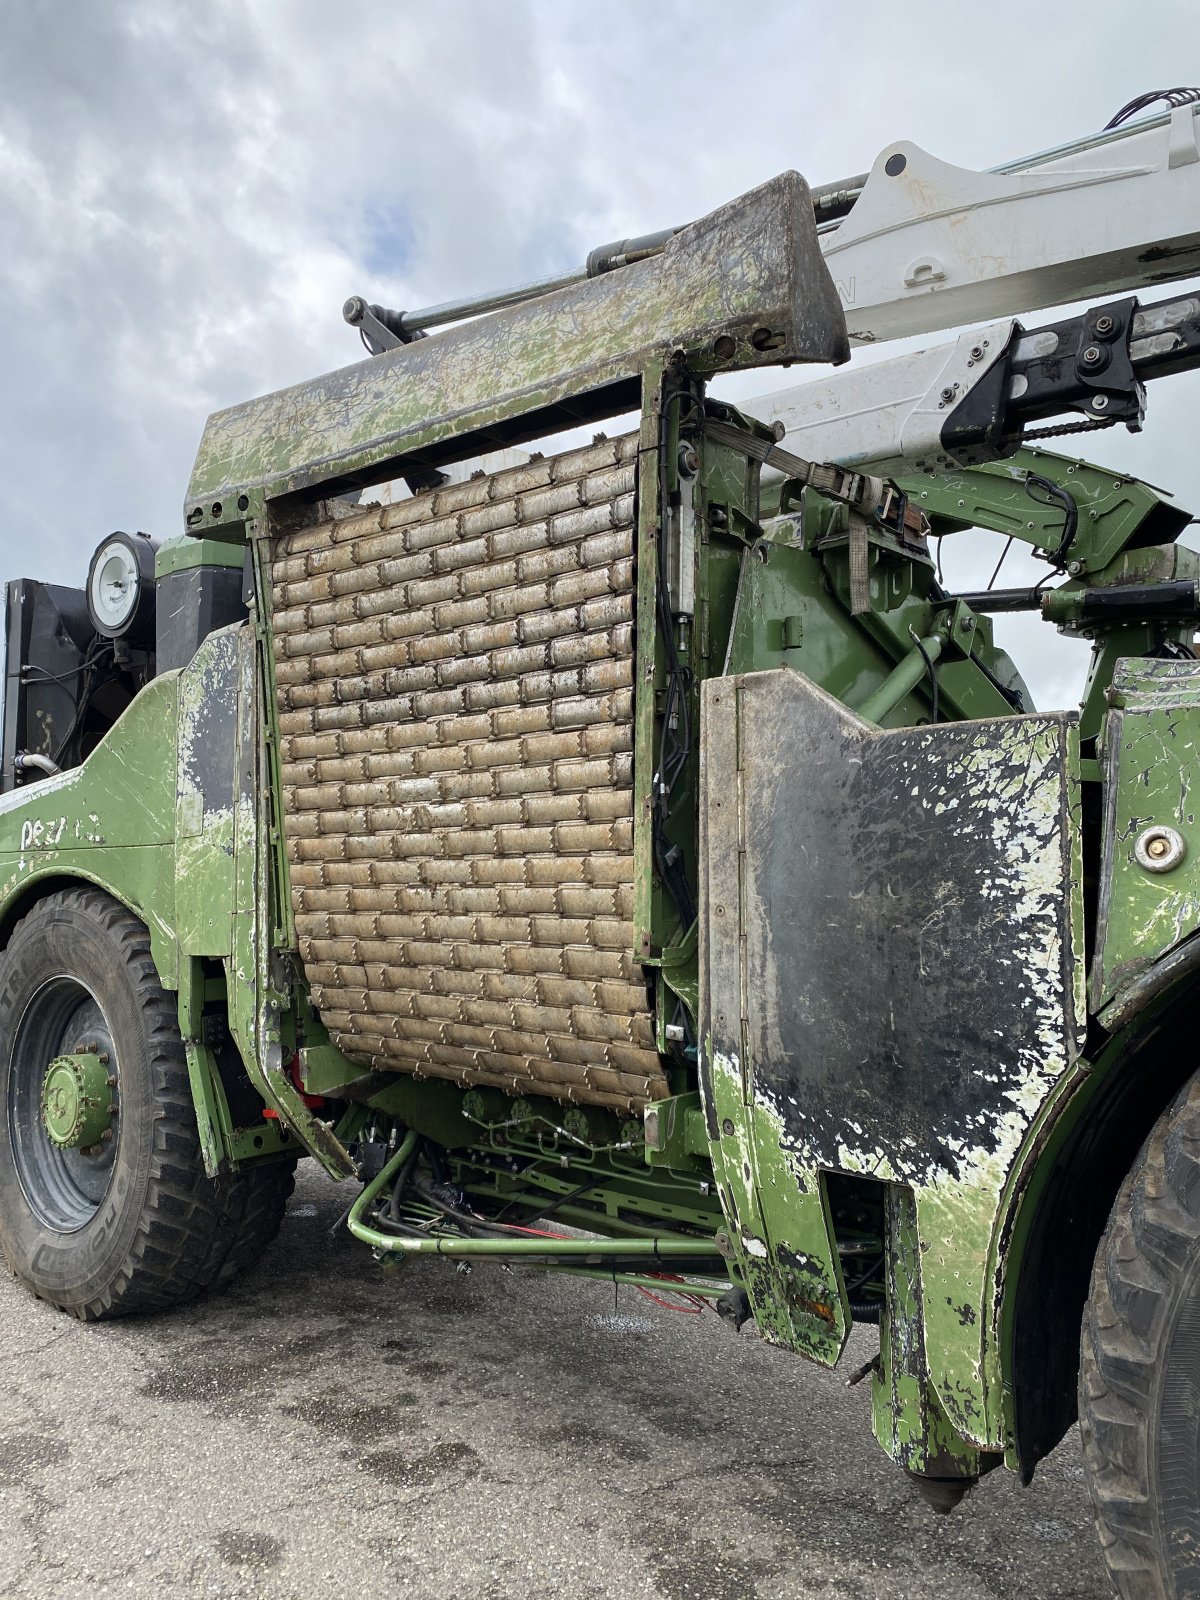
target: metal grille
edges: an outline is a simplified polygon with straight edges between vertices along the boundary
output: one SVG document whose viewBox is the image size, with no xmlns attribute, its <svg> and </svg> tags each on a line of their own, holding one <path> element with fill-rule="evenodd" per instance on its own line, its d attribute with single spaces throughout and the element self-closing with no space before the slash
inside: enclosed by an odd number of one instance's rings
<svg viewBox="0 0 1200 1600">
<path fill-rule="evenodd" d="M 666 1094 L 642 969 L 633 956 L 632 760 L 634 435 L 528 464 L 280 537 L 273 555 L 273 618 L 287 844 L 296 928 L 314 1002 L 339 1049 L 367 1065 L 630 1109 Z"/>
</svg>

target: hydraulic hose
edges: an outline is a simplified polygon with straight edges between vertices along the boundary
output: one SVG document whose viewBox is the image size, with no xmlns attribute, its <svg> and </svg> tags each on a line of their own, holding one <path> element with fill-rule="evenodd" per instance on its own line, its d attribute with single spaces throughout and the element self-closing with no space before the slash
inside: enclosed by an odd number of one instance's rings
<svg viewBox="0 0 1200 1600">
<path fill-rule="evenodd" d="M 442 1256 L 458 1259 L 511 1259 L 529 1261 L 567 1261 L 587 1265 L 603 1265 L 611 1261 L 667 1261 L 722 1259 L 715 1241 L 662 1238 L 611 1239 L 505 1238 L 412 1237 L 382 1232 L 362 1220 L 372 1203 L 393 1182 L 416 1147 L 418 1134 L 410 1130 L 381 1172 L 365 1187 L 348 1214 L 347 1225 L 353 1236 L 378 1250 L 406 1255 Z"/>
<path fill-rule="evenodd" d="M 14 763 L 18 771 L 33 769 L 39 771 L 48 776 L 57 775 L 61 770 L 58 764 L 49 757 L 38 753 L 22 752 L 17 755 Z"/>
</svg>

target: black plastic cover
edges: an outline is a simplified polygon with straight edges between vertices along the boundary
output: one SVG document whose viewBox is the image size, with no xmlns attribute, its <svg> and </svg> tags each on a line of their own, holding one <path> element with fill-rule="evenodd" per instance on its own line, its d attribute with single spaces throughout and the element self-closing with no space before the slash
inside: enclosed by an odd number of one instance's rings
<svg viewBox="0 0 1200 1600">
<path fill-rule="evenodd" d="M 203 565 L 177 570 L 160 577 L 157 584 L 157 608 L 156 671 L 160 673 L 183 667 L 191 661 L 203 640 L 211 633 L 246 618 L 247 608 L 243 599 L 243 568 Z"/>
</svg>

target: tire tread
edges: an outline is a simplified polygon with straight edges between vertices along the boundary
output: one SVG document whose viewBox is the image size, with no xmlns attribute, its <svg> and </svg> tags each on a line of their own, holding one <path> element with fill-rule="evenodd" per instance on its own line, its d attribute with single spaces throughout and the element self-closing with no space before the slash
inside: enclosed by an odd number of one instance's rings
<svg viewBox="0 0 1200 1600">
<path fill-rule="evenodd" d="M 1172 1286 L 1200 1246 L 1200 1078 L 1197 1074 L 1155 1126 L 1119 1193 L 1098 1249 L 1082 1329 L 1079 1392 L 1079 1412 L 1084 1458 L 1104 1557 L 1114 1587 L 1125 1600 L 1175 1600 L 1176 1595 L 1153 1491 L 1152 1427 L 1154 1384 L 1172 1306 Z"/>
<path fill-rule="evenodd" d="M 31 1284 L 33 1291 L 81 1320 L 100 1320 L 128 1314 L 158 1312 L 188 1302 L 212 1287 L 223 1286 L 256 1261 L 278 1232 L 293 1184 L 294 1160 L 256 1165 L 213 1180 L 205 1173 L 184 1050 L 174 1002 L 161 986 L 146 927 L 131 911 L 98 889 L 82 887 L 59 891 L 36 904 L 14 930 L 14 940 L 32 917 L 68 920 L 82 911 L 102 928 L 111 942 L 114 960 L 124 964 L 145 1021 L 155 1119 L 150 1168 L 143 1213 L 126 1258 L 103 1291 L 82 1304 L 66 1303 Z"/>
</svg>

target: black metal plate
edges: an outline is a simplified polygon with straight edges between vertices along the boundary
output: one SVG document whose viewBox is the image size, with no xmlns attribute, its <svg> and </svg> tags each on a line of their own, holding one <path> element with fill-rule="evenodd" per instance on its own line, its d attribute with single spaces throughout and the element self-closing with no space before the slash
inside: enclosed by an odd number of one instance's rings
<svg viewBox="0 0 1200 1600">
<path fill-rule="evenodd" d="M 702 1027 L 714 1050 L 739 1062 L 749 1097 L 776 1105 L 788 1147 L 806 1165 L 865 1172 L 923 1187 L 943 1179 L 992 1184 L 1078 1045 L 1077 978 L 1072 913 L 1075 873 L 1068 765 L 1069 716 L 1064 713 L 885 731 L 863 722 L 801 675 L 786 669 L 713 682 L 705 687 L 705 775 L 702 805 L 706 944 L 702 956 Z"/>
</svg>

